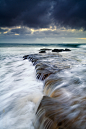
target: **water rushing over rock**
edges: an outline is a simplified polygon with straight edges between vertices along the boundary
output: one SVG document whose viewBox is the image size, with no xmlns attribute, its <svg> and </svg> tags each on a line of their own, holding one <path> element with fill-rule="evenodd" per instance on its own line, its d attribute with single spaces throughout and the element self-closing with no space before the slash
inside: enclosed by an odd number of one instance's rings
<svg viewBox="0 0 86 129">
<path fill-rule="evenodd" d="M 9 44 L 4 45 L 3 43 L 3 47 L 1 44 L 0 49 L 0 104 L 0 129 L 34 129 L 38 128 L 42 129 L 57 128 L 73 128 L 85 129 L 86 103 L 86 46 L 79 45 L 79 47 L 75 48 L 76 47 L 70 48 L 72 50 L 70 51 L 55 52 L 51 52 L 52 50 L 57 49 L 65 49 L 64 47 L 60 47 L 56 45 L 52 45 L 48 44 L 45 45 L 46 49 L 41 44 L 35 45 L 32 44 L 28 45 L 24 45 L 20 44 L 19 46 L 12 43 L 10 47 Z M 45 49 L 46 53 L 39 53 L 39 52 L 42 48 Z M 25 59 L 27 59 L 28 60 L 23 60 L 21 56 L 26 55 Z M 36 111 L 36 118 L 34 118 L 35 113 Z M 69 47 L 67 44 L 65 47 Z"/>
<path fill-rule="evenodd" d="M 28 59 L 35 65 L 36 73 L 36 77 L 39 79 L 44 81 L 44 95 L 40 103 L 36 112 L 36 116 L 35 120 L 34 125 L 36 129 L 75 129 L 86 129 L 86 91 L 84 91 L 85 85 L 86 80 L 84 80 L 84 76 L 82 76 L 83 70 L 86 74 L 86 71 L 84 65 L 82 68 L 82 63 L 77 58 L 76 60 L 76 55 L 71 56 L 67 56 L 67 53 L 63 54 L 55 53 L 45 53 L 41 54 L 35 54 L 24 56 L 24 59 Z"/>
</svg>

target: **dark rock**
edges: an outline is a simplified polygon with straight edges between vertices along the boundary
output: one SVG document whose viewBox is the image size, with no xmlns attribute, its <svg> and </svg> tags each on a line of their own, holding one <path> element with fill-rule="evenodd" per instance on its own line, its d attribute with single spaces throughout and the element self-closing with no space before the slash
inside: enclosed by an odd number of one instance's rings
<svg viewBox="0 0 86 129">
<path fill-rule="evenodd" d="M 47 53 L 45 52 L 47 51 L 43 50 L 38 53 Z"/>
<path fill-rule="evenodd" d="M 39 50 L 40 51 L 46 51 L 51 50 L 53 49 L 44 48 Z"/>
<path fill-rule="evenodd" d="M 66 47 L 64 51 L 71 51 L 71 50 L 67 48 Z"/>
<path fill-rule="evenodd" d="M 61 52 L 65 50 L 62 49 L 53 49 L 52 52 Z"/>
<path fill-rule="evenodd" d="M 24 57 L 23 55 L 23 60 L 28 59 L 29 55 L 25 55 Z"/>
<path fill-rule="evenodd" d="M 59 52 L 68 51 L 72 51 L 70 49 L 66 48 L 64 49 L 53 49 L 52 52 Z"/>
</svg>

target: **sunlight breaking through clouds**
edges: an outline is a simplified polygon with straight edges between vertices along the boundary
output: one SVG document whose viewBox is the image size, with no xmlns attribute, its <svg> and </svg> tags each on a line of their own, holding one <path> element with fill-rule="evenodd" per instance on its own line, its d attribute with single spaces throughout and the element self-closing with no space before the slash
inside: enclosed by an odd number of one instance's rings
<svg viewBox="0 0 86 129">
<path fill-rule="evenodd" d="M 7 37 L 7 40 L 10 36 L 11 39 L 18 40 L 21 42 L 41 42 L 39 43 L 43 42 L 41 43 L 47 42 L 58 43 L 62 42 L 60 43 L 74 43 L 79 42 L 77 43 L 81 42 L 85 43 L 86 39 L 86 31 L 82 30 L 84 29 L 82 28 L 78 30 L 79 29 L 74 29 L 62 27 L 58 26 L 60 27 L 55 26 L 51 26 L 48 28 L 32 28 L 25 26 L 15 26 L 13 27 L 1 27 L 0 30 L 0 38 L 5 39 L 5 41 Z M 24 37 L 24 41 L 23 39 Z"/>
<path fill-rule="evenodd" d="M 29 29 L 31 30 L 31 34 L 33 34 L 35 32 L 40 31 L 38 32 L 47 31 L 56 31 L 57 29 L 55 25 L 54 27 L 54 29 L 51 25 L 50 28 L 46 28 L 34 29 Z"/>
<path fill-rule="evenodd" d="M 18 35 L 20 34 L 16 34 L 14 35 Z"/>
<path fill-rule="evenodd" d="M 1 27 L 2 30 L 4 30 L 4 32 L 0 32 L 1 33 L 6 34 L 10 32 L 13 30 L 20 30 L 20 32 L 22 28 L 23 29 L 26 31 L 28 32 L 26 33 L 31 32 L 31 34 L 34 34 L 36 32 L 44 32 L 48 31 L 55 32 L 53 31 L 62 32 L 75 32 L 80 31 L 81 32 L 84 30 L 82 29 L 78 30 L 76 29 L 72 29 L 68 28 L 68 29 L 64 27 L 60 27 L 58 29 L 55 25 L 54 27 L 52 26 L 48 27 L 50 28 L 42 28 L 36 29 L 22 26 L 18 26 L 14 27 L 9 27 L 11 28 L 7 27 Z M 14 34 L 15 36 L 16 31 Z M 6 31 L 5 32 L 5 30 L 6 30 Z M 10 34 L 11 34 L 12 33 L 10 33 Z"/>
<path fill-rule="evenodd" d="M 86 38 L 76 38 L 79 39 L 86 40 Z"/>
</svg>

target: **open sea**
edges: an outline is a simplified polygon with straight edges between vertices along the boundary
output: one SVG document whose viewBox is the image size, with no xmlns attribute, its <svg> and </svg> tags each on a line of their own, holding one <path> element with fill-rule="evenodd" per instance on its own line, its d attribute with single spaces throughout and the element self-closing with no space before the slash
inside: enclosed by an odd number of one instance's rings
<svg viewBox="0 0 86 129">
<path fill-rule="evenodd" d="M 0 46 L 0 129 L 35 129 L 34 125 L 33 125 L 38 102 L 42 97 L 44 94 L 43 90 L 44 82 L 36 78 L 36 73 L 35 66 L 28 60 L 23 60 L 23 56 L 26 55 L 34 54 L 38 54 L 40 49 L 45 48 L 54 49 L 58 48 L 63 49 L 68 48 L 72 50 L 68 52 L 63 52 L 55 53 L 55 57 L 54 58 L 54 53 L 52 58 L 52 53 L 49 51 L 46 53 L 49 58 L 45 58 L 45 60 L 41 60 L 47 63 L 48 62 L 53 62 L 53 64 L 49 63 L 49 65 L 54 65 L 54 61 L 57 60 L 56 56 L 59 55 L 58 58 L 58 63 L 59 67 L 64 65 L 65 63 L 65 66 L 70 66 L 70 68 L 62 71 L 59 74 L 60 77 L 65 78 L 61 84 L 58 84 L 58 87 L 67 87 L 71 94 L 79 95 L 85 97 L 86 97 L 86 45 L 84 44 L 16 44 L 12 43 L 12 44 L 5 43 L 1 43 Z M 42 53 L 41 56 L 43 55 Z"/>
</svg>

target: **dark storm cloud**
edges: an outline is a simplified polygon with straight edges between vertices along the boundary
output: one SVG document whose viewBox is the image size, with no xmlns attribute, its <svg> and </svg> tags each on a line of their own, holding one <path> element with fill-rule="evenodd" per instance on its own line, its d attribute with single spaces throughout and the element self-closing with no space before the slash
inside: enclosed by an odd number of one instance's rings
<svg viewBox="0 0 86 129">
<path fill-rule="evenodd" d="M 57 23 L 57 22 L 62 26 L 68 27 L 67 26 L 72 28 L 79 29 L 82 27 L 86 30 L 86 0 L 59 0 L 57 1 L 56 2 L 56 3 L 54 7 L 52 17 L 54 18 L 56 25 Z"/>
<path fill-rule="evenodd" d="M 50 3 L 45 0 L 41 1 L 43 0 L 0 0 L 0 26 L 10 26 L 8 27 L 12 26 L 23 25 L 31 27 L 44 27 L 48 26 L 50 21 L 48 16 L 50 5 Z"/>
<path fill-rule="evenodd" d="M 60 25 L 62 26 L 74 28 L 79 29 L 82 27 L 86 30 L 86 0 L 0 0 L 0 26 L 7 27 L 22 25 L 20 26 L 26 26 L 36 28 L 42 28 L 49 27 L 50 24 L 56 25 L 56 26 Z"/>
</svg>

